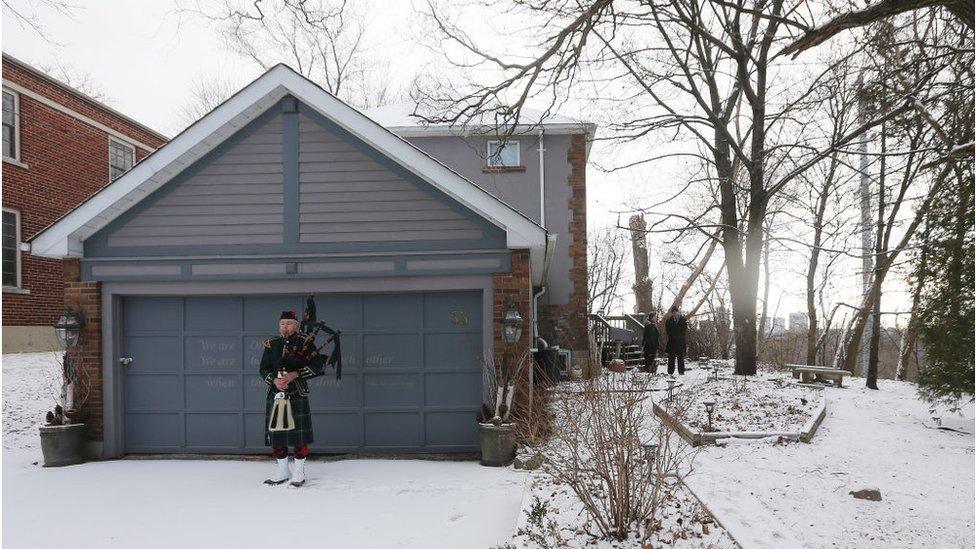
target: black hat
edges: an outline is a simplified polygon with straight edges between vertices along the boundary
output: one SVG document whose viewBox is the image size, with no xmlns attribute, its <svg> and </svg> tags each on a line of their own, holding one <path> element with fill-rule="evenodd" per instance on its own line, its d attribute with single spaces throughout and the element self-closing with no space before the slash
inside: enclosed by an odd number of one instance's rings
<svg viewBox="0 0 976 549">
<path fill-rule="evenodd" d="M 295 311 L 291 310 L 293 311 L 283 311 L 280 316 L 279 320 L 281 320 L 286 319 L 298 321 Z"/>
</svg>

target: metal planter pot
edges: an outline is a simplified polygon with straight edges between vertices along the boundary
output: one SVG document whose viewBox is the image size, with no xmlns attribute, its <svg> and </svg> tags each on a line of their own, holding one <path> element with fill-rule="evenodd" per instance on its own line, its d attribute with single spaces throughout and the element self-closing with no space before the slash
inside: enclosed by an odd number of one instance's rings
<svg viewBox="0 0 976 549">
<path fill-rule="evenodd" d="M 46 426 L 40 426 L 41 447 L 44 460 L 44 467 L 56 467 L 81 463 L 85 461 L 83 454 L 87 431 L 86 425 L 82 423 L 74 424 Z"/>
<path fill-rule="evenodd" d="M 481 464 L 487 466 L 505 466 L 514 461 L 516 445 L 514 426 L 510 424 L 495 425 L 491 424 L 479 423 L 479 434 L 481 450 Z"/>
</svg>

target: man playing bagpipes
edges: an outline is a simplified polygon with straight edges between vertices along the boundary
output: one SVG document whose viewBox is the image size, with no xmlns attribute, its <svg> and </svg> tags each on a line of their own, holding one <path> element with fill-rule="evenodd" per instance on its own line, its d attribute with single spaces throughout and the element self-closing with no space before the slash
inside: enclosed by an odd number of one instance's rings
<svg viewBox="0 0 976 549">
<path fill-rule="evenodd" d="M 264 340 L 264 351 L 260 366 L 260 373 L 269 386 L 266 403 L 266 426 L 265 445 L 270 446 L 277 461 L 277 473 L 264 482 L 270 485 L 280 485 L 291 479 L 291 485 L 298 487 L 305 483 L 305 461 L 310 452 L 308 445 L 314 441 L 308 397 L 309 391 L 308 380 L 324 374 L 325 366 L 325 356 L 315 344 L 315 337 L 321 328 L 333 336 L 325 344 L 334 341 L 336 345 L 329 363 L 337 366 L 337 379 L 342 366 L 338 340 L 339 332 L 329 329 L 322 323 L 313 322 L 309 324 L 309 333 L 299 332 L 299 323 L 294 311 L 283 311 L 279 320 L 279 337 Z M 294 447 L 295 466 L 293 472 L 289 472 L 287 452 L 288 445 Z M 310 312 L 314 316 L 314 301 L 310 295 L 309 302 L 312 311 L 306 310 L 306 321 Z"/>
</svg>

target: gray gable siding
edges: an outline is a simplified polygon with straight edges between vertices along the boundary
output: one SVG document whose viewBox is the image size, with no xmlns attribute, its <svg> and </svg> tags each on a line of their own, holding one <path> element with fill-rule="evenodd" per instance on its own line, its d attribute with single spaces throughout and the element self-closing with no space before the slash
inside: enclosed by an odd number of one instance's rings
<svg viewBox="0 0 976 549">
<path fill-rule="evenodd" d="M 313 110 L 288 97 L 269 110 L 84 242 L 86 259 L 252 255 L 400 253 L 445 252 L 469 250 L 506 250 L 505 232 Z"/>
<path fill-rule="evenodd" d="M 482 227 L 418 185 L 384 166 L 305 113 L 299 116 L 300 242 L 373 242 L 423 240 L 481 239 L 484 235 Z"/>
<path fill-rule="evenodd" d="M 283 239 L 283 195 L 282 116 L 278 113 L 271 113 L 242 138 L 226 147 L 224 151 L 136 216 L 123 223 L 106 238 L 107 248 L 213 244 L 281 243 Z"/>
</svg>

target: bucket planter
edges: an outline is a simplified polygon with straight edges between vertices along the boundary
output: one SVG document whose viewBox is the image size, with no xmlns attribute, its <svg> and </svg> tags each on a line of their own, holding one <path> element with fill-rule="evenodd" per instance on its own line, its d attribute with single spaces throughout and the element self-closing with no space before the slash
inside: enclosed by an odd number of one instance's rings
<svg viewBox="0 0 976 549">
<path fill-rule="evenodd" d="M 481 451 L 481 464 L 485 466 L 506 466 L 514 460 L 516 447 L 516 440 L 513 423 L 505 423 L 497 425 L 488 423 L 479 423 L 479 435 Z"/>
<path fill-rule="evenodd" d="M 84 462 L 83 452 L 86 439 L 86 424 L 82 423 L 61 425 L 48 425 L 40 427 L 41 446 L 44 462 L 44 467 L 56 467 L 75 464 Z"/>
</svg>

